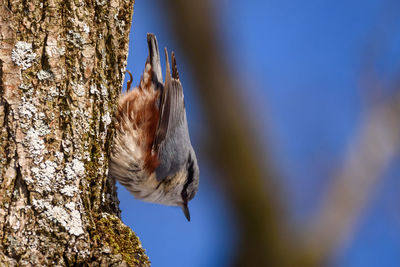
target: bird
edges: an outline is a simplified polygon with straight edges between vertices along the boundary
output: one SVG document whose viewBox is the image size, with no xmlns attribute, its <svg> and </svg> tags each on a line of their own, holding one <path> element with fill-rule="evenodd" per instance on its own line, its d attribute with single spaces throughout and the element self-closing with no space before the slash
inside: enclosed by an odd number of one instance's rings
<svg viewBox="0 0 400 267">
<path fill-rule="evenodd" d="M 149 53 L 139 85 L 130 91 L 130 84 L 132 80 L 132 75 L 126 92 L 121 94 L 115 116 L 115 129 L 109 167 L 109 175 L 119 181 L 135 198 L 143 201 L 181 207 L 187 220 L 190 221 L 190 214 L 188 206 L 188 202 L 193 199 L 198 190 L 199 182 L 199 168 L 196 155 L 190 140 L 183 90 L 179 75 L 174 51 L 171 55 L 172 75 L 169 61 L 167 48 L 164 49 L 166 64 L 165 83 L 163 80 L 157 38 L 153 33 L 147 33 L 147 40 Z"/>
</svg>

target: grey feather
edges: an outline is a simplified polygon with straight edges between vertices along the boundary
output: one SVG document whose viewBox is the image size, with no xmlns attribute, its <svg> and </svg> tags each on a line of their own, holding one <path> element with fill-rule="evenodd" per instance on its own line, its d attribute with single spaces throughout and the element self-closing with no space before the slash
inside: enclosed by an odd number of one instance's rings
<svg viewBox="0 0 400 267">
<path fill-rule="evenodd" d="M 175 54 L 172 50 L 171 56 L 172 70 L 172 77 L 178 80 L 179 80 L 179 73 L 177 69 L 176 58 L 175 59 Z"/>
<path fill-rule="evenodd" d="M 191 146 L 183 99 L 183 94 L 182 87 L 179 81 L 173 79 L 170 83 L 166 85 L 164 89 L 166 98 L 162 107 L 162 113 L 160 119 L 160 123 L 157 132 L 156 137 L 155 143 L 158 152 L 158 156 L 161 160 L 160 164 L 156 170 L 157 176 L 157 180 L 161 180 L 166 177 L 178 171 L 187 160 Z M 160 138 L 162 135 L 163 139 Z"/>
<path fill-rule="evenodd" d="M 149 51 L 149 55 L 150 63 L 153 69 L 154 75 L 154 80 L 161 84 L 163 83 L 161 66 L 160 59 L 159 51 L 158 47 L 158 43 L 155 35 L 151 33 L 147 33 L 147 39 Z"/>
</svg>

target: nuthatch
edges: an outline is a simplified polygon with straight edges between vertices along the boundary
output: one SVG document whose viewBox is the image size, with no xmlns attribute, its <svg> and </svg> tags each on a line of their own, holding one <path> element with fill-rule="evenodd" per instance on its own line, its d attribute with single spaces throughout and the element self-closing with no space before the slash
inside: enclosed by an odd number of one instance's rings
<svg viewBox="0 0 400 267">
<path fill-rule="evenodd" d="M 147 34 L 149 53 L 145 66 L 144 72 L 138 87 L 129 92 L 129 82 L 127 92 L 120 97 L 116 117 L 116 132 L 111 157 L 109 174 L 116 179 L 124 186 L 138 199 L 145 201 L 181 207 L 188 221 L 190 221 L 190 215 L 188 207 L 188 203 L 195 195 L 198 189 L 199 179 L 199 170 L 196 156 L 190 141 L 185 108 L 183 90 L 179 77 L 174 52 L 171 53 L 172 63 L 172 78 L 168 57 L 167 49 L 165 47 L 166 65 L 165 83 L 163 83 L 158 45 L 157 40 L 154 34 Z"/>
</svg>

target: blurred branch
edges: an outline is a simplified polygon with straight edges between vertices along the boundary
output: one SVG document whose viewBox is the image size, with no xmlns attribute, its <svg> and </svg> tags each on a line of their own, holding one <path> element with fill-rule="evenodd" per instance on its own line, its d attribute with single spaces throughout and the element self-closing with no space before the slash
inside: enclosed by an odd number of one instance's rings
<svg viewBox="0 0 400 267">
<path fill-rule="evenodd" d="M 241 81 L 232 75 L 228 62 L 224 56 L 224 45 L 216 29 L 218 28 L 210 1 L 171 0 L 164 2 L 164 10 L 172 23 L 171 28 L 190 62 L 198 87 L 198 93 L 205 108 L 205 113 L 212 131 L 212 138 L 210 146 L 214 149 L 208 156 L 223 173 L 222 177 L 233 206 L 236 210 L 241 232 L 237 257 L 234 261 L 235 266 L 319 266 L 324 265 L 332 252 L 348 235 L 367 200 L 370 192 L 400 144 L 400 95 L 392 99 L 391 103 L 384 103 L 371 109 L 365 118 L 349 150 L 346 164 L 334 180 L 312 225 L 300 241 L 301 247 L 296 238 L 291 237 L 286 224 L 287 220 L 281 206 L 280 196 L 275 183 L 276 179 L 269 160 L 257 145 L 254 131 L 238 93 L 243 87 Z"/>
<path fill-rule="evenodd" d="M 278 266 L 293 265 L 289 263 L 288 249 L 282 238 L 282 233 L 286 233 L 283 217 L 276 188 L 273 184 L 274 177 L 271 171 L 270 164 L 257 144 L 251 121 L 247 116 L 242 102 L 239 98 L 237 93 L 243 87 L 239 80 L 234 80 L 229 65 L 223 55 L 223 44 L 219 42 L 219 35 L 216 31 L 217 26 L 210 1 L 201 1 L 173 0 L 166 1 L 164 6 L 175 34 L 191 64 L 198 88 L 198 93 L 204 105 L 206 115 L 212 131 L 212 138 L 210 146 L 213 150 L 208 156 L 222 172 L 223 181 L 231 200 L 232 205 L 236 210 L 241 232 L 237 257 L 235 264 L 239 266 Z"/>
<path fill-rule="evenodd" d="M 361 125 L 359 132 L 351 143 L 346 159 L 346 163 L 342 169 L 333 180 L 333 184 L 329 187 L 329 191 L 326 195 L 319 213 L 314 221 L 314 225 L 309 230 L 305 238 L 309 240 L 309 249 L 317 266 L 321 266 L 329 257 L 332 251 L 340 245 L 349 237 L 359 216 L 368 200 L 369 195 L 373 188 L 382 177 L 382 173 L 395 155 L 400 145 L 400 92 L 398 95 L 386 103 L 382 103 L 372 108 L 365 118 Z"/>
<path fill-rule="evenodd" d="M 386 29 L 396 29 L 400 18 L 398 12 L 391 12 L 399 6 L 398 1 L 387 1 L 381 17 L 375 27 L 371 32 L 367 44 L 361 72 L 361 85 L 368 107 L 358 131 L 351 142 L 344 160 L 344 165 L 334 178 L 323 200 L 319 211 L 314 219 L 312 225 L 304 238 L 308 248 L 310 259 L 313 265 L 320 266 L 327 262 L 335 250 L 351 238 L 358 219 L 368 202 L 374 188 L 384 176 L 384 171 L 398 152 L 400 147 L 400 80 L 391 81 L 395 90 L 386 90 L 387 92 L 392 91 L 393 96 L 388 98 L 384 84 L 379 80 L 375 65 L 379 57 L 385 56 L 391 44 L 395 42 L 396 34 L 389 34 L 394 31 L 382 31 L 382 26 Z"/>
</svg>

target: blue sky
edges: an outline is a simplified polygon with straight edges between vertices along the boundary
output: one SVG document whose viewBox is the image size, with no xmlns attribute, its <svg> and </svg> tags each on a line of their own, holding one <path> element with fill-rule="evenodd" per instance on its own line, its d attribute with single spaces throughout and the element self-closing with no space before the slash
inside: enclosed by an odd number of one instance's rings
<svg viewBox="0 0 400 267">
<path fill-rule="evenodd" d="M 225 51 L 231 60 L 233 71 L 242 77 L 248 86 L 243 94 L 259 131 L 259 140 L 265 140 L 264 148 L 273 149 L 274 160 L 281 174 L 283 184 L 287 195 L 286 200 L 294 222 L 304 223 L 313 212 L 335 169 L 340 165 L 347 146 L 351 140 L 363 113 L 368 106 L 362 81 L 367 66 L 375 71 L 381 84 L 388 85 L 400 68 L 400 2 L 378 0 L 296 1 L 292 0 L 256 1 L 220 0 L 217 4 L 221 35 L 229 45 Z M 213 171 L 200 154 L 201 180 L 200 190 L 190 205 L 192 221 L 188 224 L 179 208 L 161 206 L 137 201 L 119 184 L 119 191 L 123 220 L 137 233 L 154 266 L 229 266 L 229 260 L 234 253 L 235 231 L 232 208 L 224 197 Z M 377 184 L 350 240 L 333 254 L 332 266 L 400 266 L 400 212 L 396 204 L 400 203 L 399 157 L 385 172 L 381 183 Z M 132 27 L 128 67 L 134 75 L 134 83 L 138 83 L 147 55 L 146 32 L 154 32 L 157 36 L 160 46 L 175 50 L 184 88 L 190 131 L 195 149 L 199 150 L 207 132 L 200 106 L 191 87 L 192 75 L 176 41 L 172 39 L 159 7 L 159 0 L 136 1 Z M 380 88 L 382 97 L 388 93 Z"/>
</svg>

